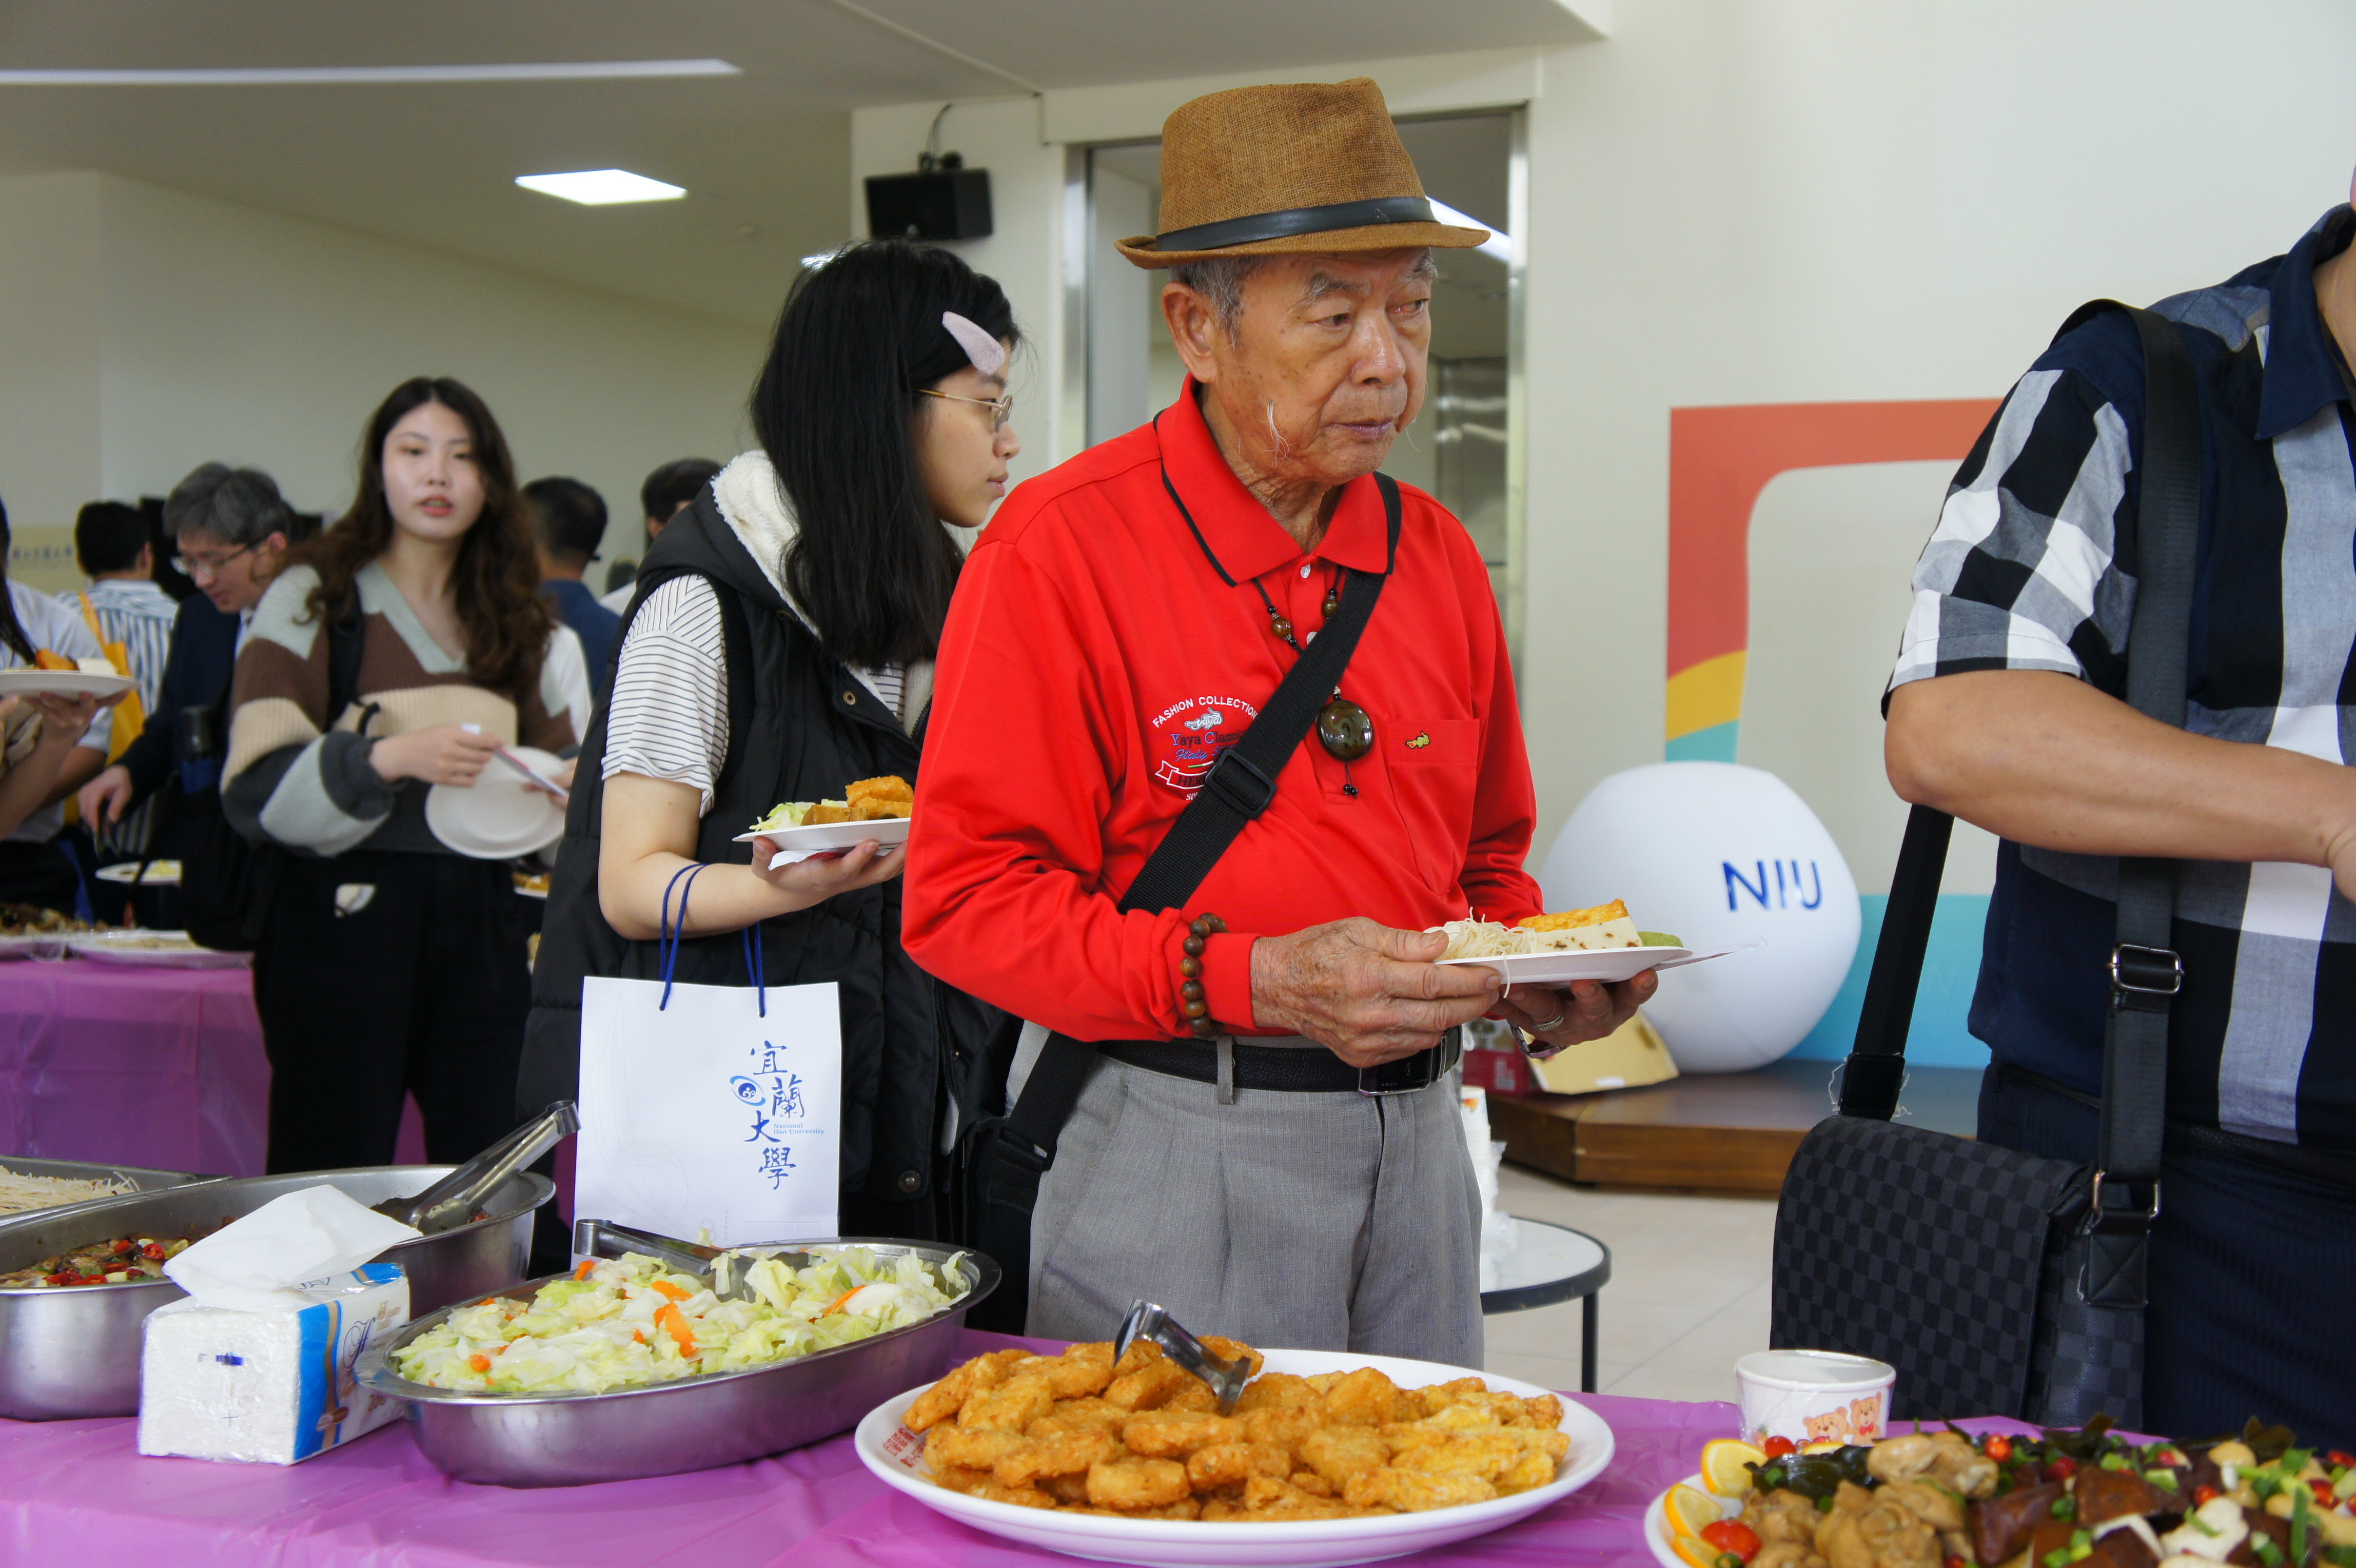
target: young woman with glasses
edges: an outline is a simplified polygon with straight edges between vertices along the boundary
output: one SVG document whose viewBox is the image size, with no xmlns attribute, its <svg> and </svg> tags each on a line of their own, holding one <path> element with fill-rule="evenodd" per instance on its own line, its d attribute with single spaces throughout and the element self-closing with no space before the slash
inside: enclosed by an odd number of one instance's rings
<svg viewBox="0 0 2356 1568">
<path fill-rule="evenodd" d="M 262 598 L 237 662 L 222 790 L 224 813 L 247 836 L 285 847 L 256 961 L 256 993 L 273 1071 L 269 1165 L 273 1172 L 390 1163 L 407 1090 L 423 1112 L 428 1156 L 438 1164 L 464 1160 L 508 1131 L 528 999 L 527 935 L 507 861 L 470 858 L 436 837 L 423 810 L 432 787 L 472 787 L 503 742 L 569 753 L 586 726 L 590 687 L 577 637 L 554 622 L 539 592 L 538 555 L 502 434 L 482 401 L 455 380 L 417 378 L 396 387 L 365 427 L 358 496 L 344 517 L 290 556 Z M 351 676 L 348 693 L 335 691 L 339 641 Z"/>
<path fill-rule="evenodd" d="M 742 931 L 757 928 L 767 983 L 837 983 L 842 1004 L 840 1233 L 924 1237 L 938 1234 L 937 1151 L 943 1123 L 995 1015 L 921 973 L 899 946 L 899 853 L 869 841 L 841 854 L 773 869 L 770 842 L 732 843 L 777 801 L 840 799 L 852 781 L 894 773 L 914 782 L 940 628 L 964 559 L 959 530 L 980 529 L 1006 490 L 1019 440 L 1009 422 L 1008 362 L 1019 335 L 1001 289 L 946 251 L 897 241 L 854 244 L 796 281 L 750 403 L 759 446 L 732 461 L 648 549 L 609 702 L 584 746 L 584 788 L 575 791 L 543 929 L 520 1103 L 533 1107 L 575 1091 L 584 976 L 654 977 L 666 891 L 699 863 L 687 905 L 677 979 L 738 987 L 749 983 Z"/>
</svg>

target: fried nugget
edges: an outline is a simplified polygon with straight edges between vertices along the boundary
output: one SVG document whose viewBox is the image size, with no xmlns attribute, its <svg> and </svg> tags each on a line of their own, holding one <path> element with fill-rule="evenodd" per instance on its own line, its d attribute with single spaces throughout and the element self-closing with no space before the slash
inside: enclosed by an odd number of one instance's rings
<svg viewBox="0 0 2356 1568">
<path fill-rule="evenodd" d="M 896 775 L 888 775 L 855 781 L 847 786 L 844 791 L 844 799 L 854 807 L 870 801 L 907 803 L 913 801 L 913 788 L 907 780 Z"/>
<path fill-rule="evenodd" d="M 1119 1517 L 1146 1520 L 1194 1520 L 1200 1516 L 1201 1500 L 1189 1496 L 1165 1505 L 1134 1509 L 1114 1509 L 1105 1510 Z"/>
<path fill-rule="evenodd" d="M 1183 1369 L 1165 1359 L 1158 1359 L 1136 1369 L 1115 1376 L 1100 1396 L 1108 1403 L 1134 1412 L 1150 1410 L 1163 1405 L 1186 1384 L 1202 1385 Z"/>
<path fill-rule="evenodd" d="M 1562 1402 L 1556 1395 L 1549 1393 L 1524 1400 L 1524 1424 L 1546 1430 L 1556 1430 L 1559 1428 L 1563 1413 Z"/>
<path fill-rule="evenodd" d="M 868 800 L 852 802 L 849 808 L 849 820 L 855 822 L 904 819 L 912 817 L 912 803 L 907 801 Z"/>
<path fill-rule="evenodd" d="M 1490 1479 L 1499 1495 L 1507 1495 L 1551 1484 L 1558 1474 L 1557 1461 L 1541 1449 L 1529 1447 L 1500 1475 Z"/>
<path fill-rule="evenodd" d="M 1425 1511 L 1487 1500 L 1497 1496 L 1495 1488 L 1480 1477 L 1459 1473 L 1431 1473 L 1398 1470 L 1387 1466 L 1355 1476 L 1344 1492 L 1345 1501 L 1361 1508 L 1385 1507 L 1408 1512 Z"/>
<path fill-rule="evenodd" d="M 1503 1474 L 1520 1458 L 1525 1446 L 1512 1434 L 1501 1429 L 1454 1434 L 1437 1444 L 1417 1445 L 1396 1455 L 1391 1464 L 1399 1470 L 1419 1474 L 1460 1474 L 1474 1476 L 1487 1482 Z"/>
<path fill-rule="evenodd" d="M 1197 1448 L 1187 1457 L 1186 1467 L 1190 1486 L 1199 1493 L 1246 1483 L 1255 1476 L 1286 1477 L 1291 1468 L 1290 1454 L 1281 1447 L 1239 1441 L 1215 1443 Z"/>
<path fill-rule="evenodd" d="M 849 807 L 822 801 L 813 804 L 804 818 L 804 825 L 812 826 L 845 822 L 852 820 Z"/>
<path fill-rule="evenodd" d="M 914 1402 L 902 1420 L 910 1430 L 924 1432 L 956 1414 L 972 1394 L 995 1386 L 1004 1380 L 1004 1362 L 993 1354 L 969 1360 L 939 1380 Z"/>
<path fill-rule="evenodd" d="M 1141 1338 L 1133 1342 L 1115 1364 L 1114 1371 L 1117 1378 L 1137 1371 L 1149 1365 L 1166 1359 L 1159 1346 L 1150 1340 Z"/>
<path fill-rule="evenodd" d="M 1044 1379 L 1016 1375 L 996 1387 L 978 1391 L 967 1400 L 959 1413 L 959 1424 L 970 1430 L 1022 1434 L 1032 1422 L 1049 1414 L 1055 1402 L 1052 1390 Z"/>
<path fill-rule="evenodd" d="M 1018 1433 L 973 1429 L 958 1423 L 935 1426 L 926 1434 L 926 1456 L 934 1468 L 948 1467 L 991 1471 L 999 1460 L 1028 1441 Z"/>
<path fill-rule="evenodd" d="M 1218 1399 L 1216 1392 L 1207 1384 L 1189 1374 L 1184 1381 L 1176 1387 L 1166 1401 L 1158 1409 L 1216 1414 Z"/>
<path fill-rule="evenodd" d="M 1247 1484 L 1244 1499 L 1248 1519 L 1253 1522 L 1345 1518 L 1356 1511 L 1341 1499 L 1316 1496 L 1291 1485 L 1289 1481 L 1273 1477 L 1257 1477 Z"/>
<path fill-rule="evenodd" d="M 1011 1377 L 1036 1377 L 1047 1383 L 1055 1398 L 1061 1400 L 1100 1394 L 1111 1380 L 1111 1368 L 1108 1356 L 1100 1362 L 1066 1357 L 1033 1357 L 1014 1365 Z"/>
<path fill-rule="evenodd" d="M 1265 1357 L 1255 1348 L 1242 1342 L 1216 1336 L 1205 1336 L 1201 1341 L 1211 1352 L 1224 1359 L 1231 1361 L 1240 1359 L 1247 1361 L 1246 1377 L 1258 1377 L 1265 1363 Z"/>
<path fill-rule="evenodd" d="M 1323 1396 L 1300 1376 L 1281 1373 L 1263 1373 L 1248 1384 L 1238 1400 L 1236 1413 L 1239 1415 L 1264 1409 L 1304 1408 L 1315 1406 Z"/>
<path fill-rule="evenodd" d="M 1323 1425 L 1318 1411 L 1309 1407 L 1259 1408 L 1239 1415 L 1246 1441 L 1280 1446 L 1298 1456 L 1301 1444 Z"/>
<path fill-rule="evenodd" d="M 1121 1440 L 1130 1451 L 1141 1456 L 1183 1459 L 1211 1444 L 1238 1443 L 1244 1439 L 1241 1422 L 1199 1412 L 1163 1409 L 1134 1415 L 1121 1426 Z"/>
<path fill-rule="evenodd" d="M 1192 1496 L 1184 1466 L 1175 1461 L 1157 1458 L 1137 1458 L 1097 1463 L 1087 1472 L 1088 1500 L 1097 1507 L 1131 1509 L 1161 1507 Z"/>
<path fill-rule="evenodd" d="M 991 1469 L 998 1482 L 1009 1486 L 1027 1486 L 1051 1476 L 1084 1475 L 1093 1465 L 1117 1457 L 1121 1444 L 1108 1433 L 1099 1430 L 1086 1431 L 1042 1437 L 1028 1437 L 997 1460 Z"/>
<path fill-rule="evenodd" d="M 1351 1476 L 1388 1465 L 1392 1447 L 1378 1430 L 1362 1426 L 1328 1426 L 1312 1432 L 1300 1443 L 1298 1452 L 1304 1464 L 1337 1488 L 1344 1488 Z"/>
<path fill-rule="evenodd" d="M 1333 1487 L 1321 1476 L 1311 1470 L 1300 1470 L 1288 1477 L 1293 1486 L 1314 1496 L 1330 1497 L 1336 1495 Z"/>
<path fill-rule="evenodd" d="M 1029 1509 L 1054 1509 L 1057 1505 L 1054 1498 L 1033 1487 L 1007 1487 L 991 1478 L 977 1484 L 966 1495 Z"/>
<path fill-rule="evenodd" d="M 993 1480 L 992 1473 L 987 1469 L 973 1469 L 946 1466 L 936 1462 L 931 1468 L 931 1477 L 937 1485 L 952 1491 L 969 1494 L 975 1487 Z"/>
<path fill-rule="evenodd" d="M 1048 1415 L 1032 1423 L 1025 1430 L 1026 1435 L 1040 1436 L 1092 1429 L 1116 1434 L 1133 1412 L 1095 1397 L 1057 1400 Z"/>
<path fill-rule="evenodd" d="M 1087 1507 L 1087 1475 L 1082 1473 L 1043 1477 L 1037 1484 L 1039 1489 L 1056 1499 L 1060 1505 Z"/>
<path fill-rule="evenodd" d="M 1378 1369 L 1362 1368 L 1344 1376 L 1325 1391 L 1321 1406 L 1325 1421 L 1331 1425 L 1376 1427 L 1403 1418 L 1398 1409 L 1399 1390 Z"/>
</svg>

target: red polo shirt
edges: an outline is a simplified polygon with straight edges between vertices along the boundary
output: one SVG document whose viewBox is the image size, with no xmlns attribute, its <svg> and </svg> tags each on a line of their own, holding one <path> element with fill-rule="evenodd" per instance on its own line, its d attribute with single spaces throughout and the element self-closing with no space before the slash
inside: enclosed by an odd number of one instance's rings
<svg viewBox="0 0 2356 1568">
<path fill-rule="evenodd" d="M 1270 808 L 1246 828 L 1183 911 L 1121 913 L 1116 906 L 1222 748 L 1236 741 L 1297 659 L 1273 633 L 1255 578 L 1305 639 L 1342 566 L 1380 572 L 1387 557 L 1384 508 L 1370 477 L 1348 485 L 1321 543 L 1307 554 L 1232 474 L 1196 406 L 1192 382 L 1156 423 L 1104 444 L 1017 488 L 968 561 L 944 633 L 905 875 L 904 941 L 924 969 L 1020 1016 L 1085 1040 L 1183 1036 L 1176 966 L 1190 916 L 1215 911 L 1229 928 L 1204 955 L 1210 1015 L 1233 1030 L 1251 1029 L 1248 943 L 1355 915 L 1415 930 L 1468 913 L 1514 920 L 1542 908 L 1537 885 L 1523 869 L 1534 828 L 1534 795 L 1505 640 L 1485 564 L 1461 523 L 1425 493 L 1405 486 L 1397 565 L 1340 684 L 1374 719 L 1375 750 L 1346 768 L 1311 738 L 1290 754 Z M 1162 486 L 1167 474 L 1234 585 L 1223 582 Z"/>
</svg>

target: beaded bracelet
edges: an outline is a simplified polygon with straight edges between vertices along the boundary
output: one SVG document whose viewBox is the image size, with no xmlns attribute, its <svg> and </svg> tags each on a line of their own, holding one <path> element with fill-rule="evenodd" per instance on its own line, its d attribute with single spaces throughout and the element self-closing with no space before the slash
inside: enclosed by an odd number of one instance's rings
<svg viewBox="0 0 2356 1568">
<path fill-rule="evenodd" d="M 1213 1039 L 1221 1033 L 1219 1026 L 1210 1018 L 1201 977 L 1203 971 L 1202 960 L 1209 935 L 1226 932 L 1225 921 L 1215 915 L 1206 913 L 1191 920 L 1183 946 L 1183 957 L 1179 961 L 1181 1013 L 1186 1018 L 1192 1034 L 1198 1039 Z"/>
</svg>

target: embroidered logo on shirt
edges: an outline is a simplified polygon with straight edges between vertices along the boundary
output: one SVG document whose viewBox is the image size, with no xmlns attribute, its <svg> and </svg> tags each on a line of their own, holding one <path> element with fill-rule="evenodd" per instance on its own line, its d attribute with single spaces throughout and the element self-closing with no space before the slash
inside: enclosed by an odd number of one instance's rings
<svg viewBox="0 0 2356 1568">
<path fill-rule="evenodd" d="M 1156 759 L 1154 777 L 1159 781 L 1190 797 L 1199 790 L 1221 753 L 1236 743 L 1258 714 L 1258 709 L 1239 698 L 1205 695 L 1189 698 L 1170 705 L 1150 720 L 1151 737 Z"/>
<path fill-rule="evenodd" d="M 1404 743 L 1408 749 L 1421 749 L 1429 747 L 1431 743 L 1431 738 L 1428 732 L 1419 732 Z"/>
</svg>

